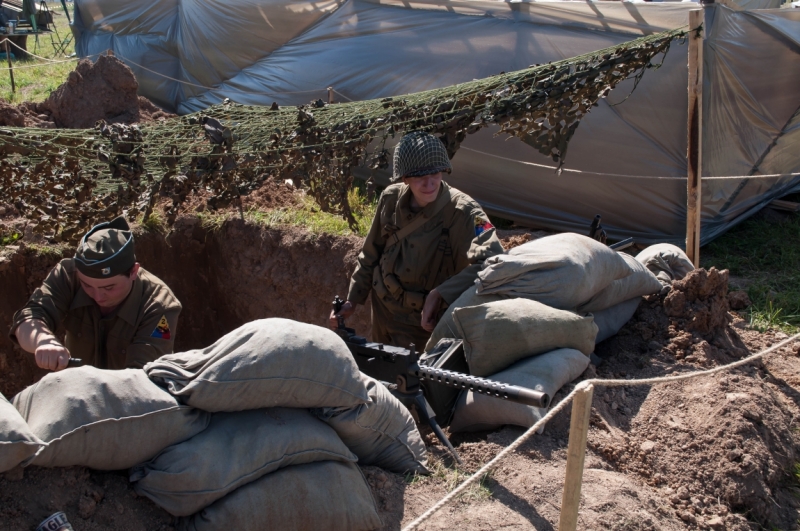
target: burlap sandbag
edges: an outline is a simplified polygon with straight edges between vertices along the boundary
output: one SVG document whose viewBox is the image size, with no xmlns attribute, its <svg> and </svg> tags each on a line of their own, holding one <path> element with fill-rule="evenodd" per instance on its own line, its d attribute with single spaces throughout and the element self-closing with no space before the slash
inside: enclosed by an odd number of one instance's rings
<svg viewBox="0 0 800 531">
<path fill-rule="evenodd" d="M 443 338 L 456 338 L 457 334 L 455 325 L 453 321 L 453 311 L 458 308 L 481 305 L 485 303 L 508 299 L 510 297 L 503 295 L 481 295 L 477 293 L 477 286 L 472 286 L 462 293 L 446 310 L 434 329 L 430 338 L 425 347 L 426 352 L 431 351 L 438 341 Z"/>
<path fill-rule="evenodd" d="M 315 463 L 287 467 L 267 475 L 236 490 L 193 516 L 179 519 L 176 526 L 178 531 L 219 531 L 223 530 L 242 531 L 284 530 L 299 531 L 371 531 L 382 526 L 370 489 L 357 465 L 349 462 L 324 461 Z"/>
<path fill-rule="evenodd" d="M 133 469 L 130 478 L 137 493 L 147 497 L 175 516 L 190 516 L 240 487 L 278 469 L 288 466 L 326 460 L 357 461 L 357 457 L 351 453 L 333 429 L 304 409 L 269 408 L 233 413 L 214 413 L 207 429 L 191 439 L 167 448 L 154 459 Z"/>
<path fill-rule="evenodd" d="M 466 359 L 472 375 L 484 377 L 504 369 L 518 360 L 558 348 L 572 348 L 582 351 L 587 357 L 593 351 L 598 330 L 591 315 L 583 317 L 571 312 L 552 308 L 536 301 L 520 298 L 503 300 L 475 306 L 456 309 L 453 314 L 457 334 L 456 338 L 463 339 Z"/>
<path fill-rule="evenodd" d="M 596 342 L 597 344 L 617 334 L 622 327 L 633 317 L 642 299 L 641 297 L 636 297 L 603 310 L 593 313 L 595 323 L 598 327 L 598 331 Z"/>
<path fill-rule="evenodd" d="M 48 445 L 33 458 L 32 464 L 45 467 L 83 466 L 101 470 L 116 470 L 129 468 L 152 458 L 168 446 L 189 439 L 207 427 L 210 418 L 209 414 L 181 404 L 165 390 L 151 381 L 141 369 L 103 370 L 87 366 L 48 374 L 37 383 L 27 388 L 14 397 L 13 404 L 27 422 L 32 432 Z"/>
<path fill-rule="evenodd" d="M 675 245 L 663 243 L 650 246 L 645 249 L 636 255 L 636 260 L 640 262 L 658 278 L 658 280 L 665 284 L 669 284 L 674 280 L 681 280 L 691 271 L 695 269 L 693 264 L 684 251 Z"/>
<path fill-rule="evenodd" d="M 630 269 L 620 255 L 605 245 L 586 236 L 570 233 L 564 233 L 538 239 L 513 248 L 507 253 L 488 258 L 478 276 L 478 294 L 497 294 L 529 298 L 555 308 L 574 311 L 580 305 L 588 301 L 612 282 L 630 274 Z"/>
<path fill-rule="evenodd" d="M 544 392 L 551 397 L 565 384 L 580 376 L 590 363 L 589 358 L 577 350 L 564 348 L 519 361 L 507 369 L 490 377 L 501 382 L 522 386 Z M 529 428 L 547 413 L 547 409 L 529 406 L 483 395 L 469 391 L 464 391 L 459 398 L 450 427 L 450 432 L 463 432 L 495 429 L 503 425 L 509 424 Z"/>
<path fill-rule="evenodd" d="M 31 430 L 20 414 L 4 396 L 0 393 L 0 473 L 10 470 L 21 464 L 24 465 L 45 445 Z"/>
<path fill-rule="evenodd" d="M 320 418 L 333 428 L 350 450 L 357 455 L 359 464 L 363 466 L 377 466 L 393 472 L 402 473 L 410 472 L 427 473 L 426 465 L 427 461 L 425 446 L 414 420 L 406 407 L 390 393 L 386 387 L 375 379 L 365 376 L 368 380 L 370 402 L 351 408 L 322 408 L 313 410 Z"/>
<path fill-rule="evenodd" d="M 369 401 L 366 385 L 348 348 L 342 339 L 329 329 L 285 319 L 273 318 L 250 322 L 227 334 L 208 348 L 166 355 L 146 365 L 144 369 L 155 382 L 165 385 L 172 394 L 188 405 L 212 412 L 226 411 L 230 412 L 271 407 L 311 408 L 316 407 L 351 407 Z"/>
<path fill-rule="evenodd" d="M 606 309 L 633 298 L 657 293 L 661 290 L 662 285 L 653 273 L 635 258 L 625 253 L 619 253 L 631 270 L 631 274 L 614 281 L 577 309 L 579 313 L 595 312 Z"/>
</svg>

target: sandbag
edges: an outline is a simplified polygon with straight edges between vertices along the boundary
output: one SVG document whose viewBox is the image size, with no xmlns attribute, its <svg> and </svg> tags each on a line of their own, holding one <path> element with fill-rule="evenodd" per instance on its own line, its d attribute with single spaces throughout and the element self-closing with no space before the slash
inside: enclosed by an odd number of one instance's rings
<svg viewBox="0 0 800 531">
<path fill-rule="evenodd" d="M 130 479 L 137 493 L 147 497 L 174 516 L 190 516 L 241 486 L 286 466 L 302 464 L 326 460 L 357 461 L 357 457 L 350 452 L 334 430 L 304 409 L 270 408 L 231 413 L 214 413 L 207 429 L 189 440 L 169 447 L 152 460 L 132 469 Z"/>
<path fill-rule="evenodd" d="M 100 470 L 116 470 L 129 468 L 152 458 L 168 446 L 189 439 L 207 427 L 210 418 L 209 414 L 181 404 L 164 389 L 152 383 L 142 369 L 104 370 L 86 366 L 47 374 L 40 381 L 24 390 L 14 397 L 13 404 L 28 424 L 32 432 L 48 445 L 33 458 L 32 464 L 45 467 L 84 466 Z"/>
<path fill-rule="evenodd" d="M 10 470 L 19 465 L 26 465 L 39 449 L 46 446 L 31 430 L 20 414 L 4 396 L 0 393 L 0 473 Z"/>
<path fill-rule="evenodd" d="M 426 345 L 425 350 L 427 352 L 431 351 L 441 338 L 456 338 L 456 331 L 452 316 L 455 309 L 464 307 L 475 306 L 485 303 L 508 299 L 508 296 L 491 294 L 487 295 L 477 294 L 477 285 L 469 288 L 462 293 L 446 310 L 438 322 L 432 333 L 430 338 Z"/>
<path fill-rule="evenodd" d="M 163 385 L 184 403 L 210 412 L 237 411 L 275 407 L 311 408 L 318 407 L 351 407 L 369 401 L 366 385 L 348 348 L 342 339 L 329 329 L 286 319 L 272 318 L 250 322 L 227 334 L 207 348 L 166 355 L 146 365 L 144 369 L 152 380 Z"/>
<path fill-rule="evenodd" d="M 579 306 L 578 313 L 595 312 L 606 309 L 633 298 L 657 293 L 662 289 L 662 285 L 653 273 L 648 270 L 645 266 L 630 255 L 623 253 L 619 253 L 631 270 L 631 274 L 614 281 L 598 293 L 587 302 Z"/>
<path fill-rule="evenodd" d="M 302 531 L 367 531 L 377 529 L 382 526 L 370 489 L 358 466 L 350 462 L 324 461 L 315 463 L 287 467 L 262 477 L 236 490 L 193 516 L 178 519 L 176 527 L 177 531 L 217 531 L 224 530 L 247 531 L 281 530 Z"/>
<path fill-rule="evenodd" d="M 490 257 L 484 263 L 484 269 L 478 273 L 478 294 L 503 294 L 509 296 L 529 298 L 555 308 L 574 311 L 614 281 L 630 274 L 631 270 L 620 255 L 605 245 L 589 237 L 571 233 L 563 233 L 534 240 L 514 248 L 507 253 Z"/>
<path fill-rule="evenodd" d="M 456 338 L 464 340 L 464 351 L 471 375 L 484 377 L 504 369 L 518 360 L 558 348 L 574 348 L 589 356 L 593 350 L 598 329 L 590 315 L 583 317 L 569 311 L 559 310 L 529 299 L 508 299 L 480 305 L 456 309 L 452 315 L 457 333 Z"/>
<path fill-rule="evenodd" d="M 659 281 L 666 285 L 670 284 L 674 280 L 681 280 L 691 271 L 695 269 L 693 264 L 684 251 L 675 245 L 663 243 L 650 246 L 645 249 L 636 255 L 636 260 L 641 263 L 657 277 Z"/>
<path fill-rule="evenodd" d="M 416 472 L 422 474 L 429 473 L 425 466 L 427 462 L 425 446 L 414 420 L 408 410 L 383 384 L 372 378 L 365 375 L 370 398 L 370 402 L 351 408 L 323 408 L 312 410 L 318 417 L 332 427 L 351 451 L 356 455 L 361 466 L 377 466 L 396 473 Z"/>
<path fill-rule="evenodd" d="M 581 375 L 590 363 L 589 358 L 579 351 L 565 348 L 556 350 L 520 361 L 503 371 L 492 375 L 493 380 L 526 387 L 547 393 L 551 398 L 564 385 Z M 460 432 L 490 430 L 508 424 L 529 428 L 547 413 L 547 409 L 524 405 L 486 396 L 482 394 L 464 391 L 459 398 L 450 426 L 450 432 Z"/>
<path fill-rule="evenodd" d="M 622 327 L 633 317 L 641 301 L 641 297 L 636 297 L 603 310 L 593 313 L 594 321 L 598 328 L 598 333 L 596 339 L 596 344 L 601 342 L 617 334 Z"/>
</svg>

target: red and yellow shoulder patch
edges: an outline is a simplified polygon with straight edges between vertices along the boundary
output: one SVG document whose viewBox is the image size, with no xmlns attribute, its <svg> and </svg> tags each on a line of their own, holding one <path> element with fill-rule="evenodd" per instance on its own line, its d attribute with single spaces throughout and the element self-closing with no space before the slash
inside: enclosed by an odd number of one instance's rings
<svg viewBox="0 0 800 531">
<path fill-rule="evenodd" d="M 150 337 L 165 339 L 169 340 L 171 337 L 169 325 L 165 315 L 162 315 L 156 327 Z"/>
<path fill-rule="evenodd" d="M 487 218 L 485 219 L 480 216 L 476 216 L 474 219 L 475 227 L 475 236 L 478 236 L 484 232 L 494 227 Z"/>
</svg>

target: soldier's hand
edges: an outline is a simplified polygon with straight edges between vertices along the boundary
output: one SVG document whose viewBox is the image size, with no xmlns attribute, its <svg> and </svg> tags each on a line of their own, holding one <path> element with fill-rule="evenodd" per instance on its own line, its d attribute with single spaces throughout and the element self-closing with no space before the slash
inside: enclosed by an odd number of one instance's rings
<svg viewBox="0 0 800 531">
<path fill-rule="evenodd" d="M 441 296 L 437 290 L 434 289 L 426 296 L 422 312 L 421 327 L 428 332 L 432 332 L 437 324 L 437 315 L 442 300 Z"/>
<path fill-rule="evenodd" d="M 345 319 L 349 318 L 355 311 L 355 305 L 349 301 L 345 301 L 342 306 L 341 310 L 337 314 L 332 310 L 329 317 L 329 327 L 333 329 L 338 327 L 337 315 L 342 317 Z"/>
<path fill-rule="evenodd" d="M 59 371 L 65 369 L 71 356 L 68 350 L 62 345 L 56 341 L 47 341 L 38 346 L 34 354 L 37 365 L 41 368 L 55 371 Z"/>
</svg>

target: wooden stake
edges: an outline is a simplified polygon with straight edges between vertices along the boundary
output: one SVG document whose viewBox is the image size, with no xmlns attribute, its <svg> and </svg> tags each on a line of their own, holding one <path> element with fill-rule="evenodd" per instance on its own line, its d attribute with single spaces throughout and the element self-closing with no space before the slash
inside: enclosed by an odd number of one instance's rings
<svg viewBox="0 0 800 531">
<path fill-rule="evenodd" d="M 333 104 L 334 102 L 334 91 L 333 87 L 327 87 L 328 97 L 328 104 Z"/>
<path fill-rule="evenodd" d="M 7 37 L 3 42 L 4 43 L 5 51 L 7 58 L 9 69 L 12 92 L 13 94 L 15 91 L 15 84 L 13 72 L 13 67 L 10 55 L 9 47 L 8 42 L 9 42 Z"/>
<path fill-rule="evenodd" d="M 577 525 L 583 471 L 593 392 L 593 385 L 587 385 L 579 384 L 579 392 L 574 396 L 571 417 L 566 472 L 558 531 L 576 531 Z"/>
<path fill-rule="evenodd" d="M 689 18 L 688 85 L 688 119 L 687 166 L 688 170 L 687 181 L 687 221 L 686 252 L 688 257 L 697 268 L 701 259 L 699 255 L 700 243 L 702 193 L 702 182 L 701 178 L 702 164 L 702 114 L 703 104 L 702 100 L 703 82 L 703 33 L 704 11 L 700 9 L 689 11 Z"/>
</svg>

